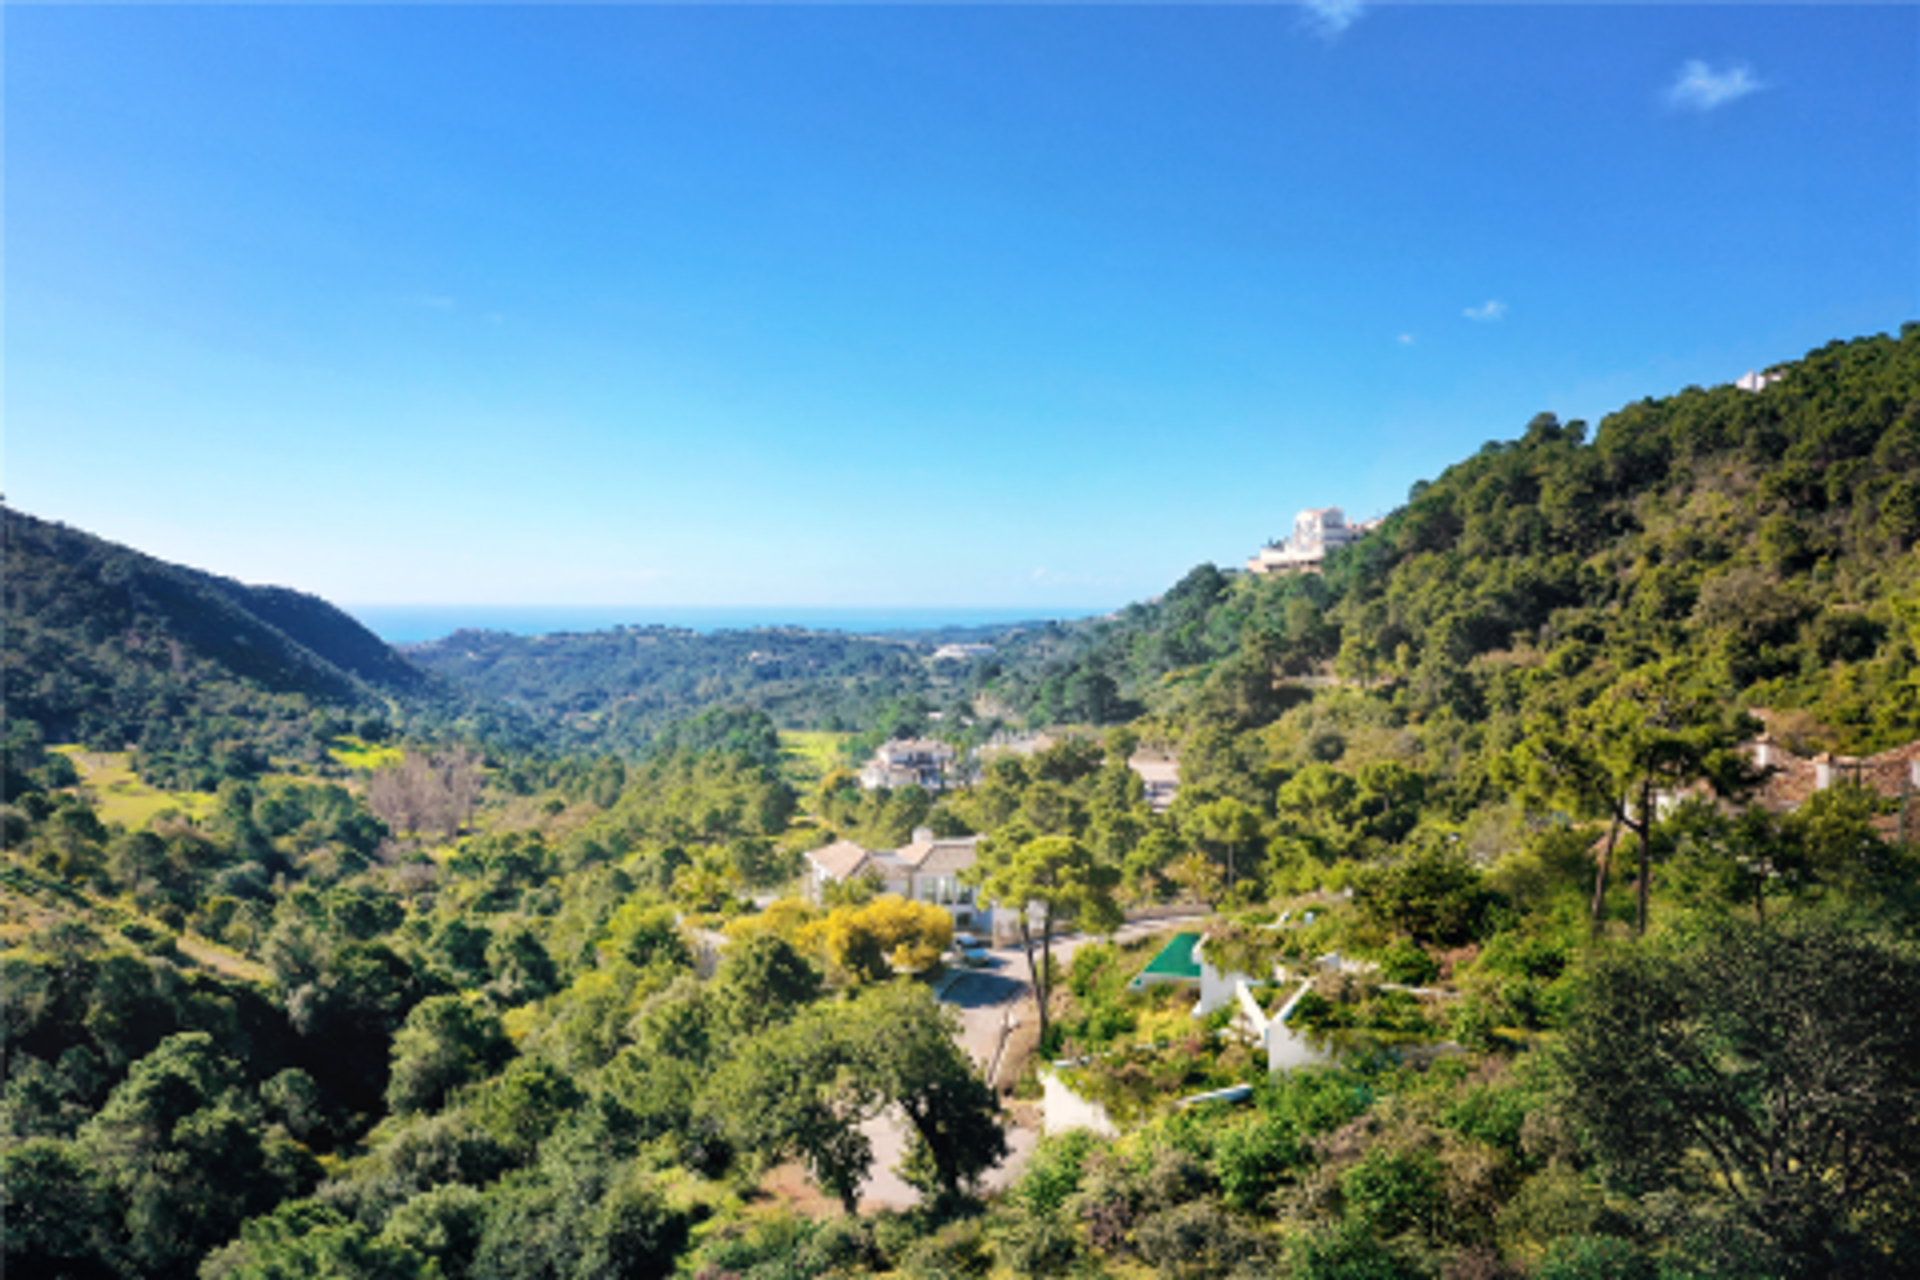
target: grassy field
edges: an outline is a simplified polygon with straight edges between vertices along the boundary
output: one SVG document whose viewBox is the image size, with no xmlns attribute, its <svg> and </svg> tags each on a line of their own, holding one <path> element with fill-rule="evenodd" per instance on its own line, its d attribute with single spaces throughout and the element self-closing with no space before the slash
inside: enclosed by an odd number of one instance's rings
<svg viewBox="0 0 1920 1280">
<path fill-rule="evenodd" d="M 345 767 L 357 770 L 368 771 L 400 763 L 405 754 L 397 747 L 370 744 L 355 736 L 342 736 L 333 740 L 339 745 L 329 748 L 329 754 L 334 761 Z"/>
<path fill-rule="evenodd" d="M 804 790 L 814 788 L 832 769 L 841 766 L 840 744 L 853 735 L 821 731 L 784 731 L 780 732 L 783 768 L 794 784 Z"/>
<path fill-rule="evenodd" d="M 82 778 L 82 787 L 94 797 L 101 822 L 118 823 L 130 829 L 144 827 L 159 813 L 172 808 L 191 818 L 203 818 L 214 811 L 218 800 L 212 794 L 196 792 L 170 792 L 157 789 L 140 780 L 130 767 L 130 754 L 122 752 L 89 752 L 77 744 L 52 748 L 73 761 Z"/>
</svg>

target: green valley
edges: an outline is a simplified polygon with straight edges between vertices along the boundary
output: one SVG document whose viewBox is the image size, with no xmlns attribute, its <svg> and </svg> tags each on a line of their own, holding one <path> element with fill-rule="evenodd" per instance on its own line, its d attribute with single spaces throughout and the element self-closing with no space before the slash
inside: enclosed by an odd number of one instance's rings
<svg viewBox="0 0 1920 1280">
<path fill-rule="evenodd" d="M 532 638 L 471 630 L 395 652 L 324 601 L 174 566 L 20 512 L 5 512 L 3 979 L 8 1052 L 0 1131 L 6 1262 L 20 1276 L 263 1278 L 1278 1276 L 1303 1280 L 1900 1277 L 1920 1243 L 1920 813 L 1920 377 L 1920 325 L 1815 349 L 1754 389 L 1691 387 L 1584 424 L 1543 414 L 1412 488 L 1405 504 L 1315 572 L 1263 576 L 1206 565 L 1109 618 L 907 636 L 640 628 Z M 875 785 L 859 771 L 883 744 L 913 741 L 941 785 Z M 906 1193 L 875 1197 L 889 1161 Z"/>
</svg>

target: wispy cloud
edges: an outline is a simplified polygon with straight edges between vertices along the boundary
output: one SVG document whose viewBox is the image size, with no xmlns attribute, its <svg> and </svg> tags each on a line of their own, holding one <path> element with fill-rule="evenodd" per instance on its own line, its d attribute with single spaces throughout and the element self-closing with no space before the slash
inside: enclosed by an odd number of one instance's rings
<svg viewBox="0 0 1920 1280">
<path fill-rule="evenodd" d="M 1409 332 L 1403 332 L 1396 337 L 1399 344 L 1406 345 L 1413 345 L 1415 342 L 1415 335 Z"/>
<path fill-rule="evenodd" d="M 1366 7 L 1361 0 L 1303 0 L 1303 6 L 1313 27 L 1327 37 L 1338 36 L 1362 16 Z"/>
<path fill-rule="evenodd" d="M 426 294 L 411 294 L 403 296 L 400 300 L 406 305 L 437 310 L 454 310 L 456 305 L 454 299 L 445 296 Z"/>
<path fill-rule="evenodd" d="M 1703 60 L 1694 59 L 1686 62 L 1666 94 L 1668 105 L 1677 108 L 1710 111 L 1744 97 L 1766 86 L 1753 75 L 1750 68 L 1742 64 L 1730 64 L 1723 69 L 1715 69 Z"/>
<path fill-rule="evenodd" d="M 1497 299 L 1490 299 L 1481 305 L 1467 308 L 1462 312 L 1466 318 L 1479 322 L 1491 322 L 1501 320 L 1507 312 L 1507 303 Z"/>
</svg>

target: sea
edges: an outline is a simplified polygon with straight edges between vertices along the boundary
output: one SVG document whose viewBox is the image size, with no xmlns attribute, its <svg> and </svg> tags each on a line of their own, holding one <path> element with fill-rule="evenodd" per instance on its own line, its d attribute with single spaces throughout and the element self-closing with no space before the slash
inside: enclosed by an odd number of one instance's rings
<svg viewBox="0 0 1920 1280">
<path fill-rule="evenodd" d="M 346 605 L 343 609 L 389 644 L 421 643 L 440 639 L 462 629 L 490 630 L 523 635 L 597 631 L 626 626 L 670 626 L 704 633 L 772 627 L 790 627 L 865 635 L 1001 626 L 1096 617 L 1111 611 L 1084 607 L 1049 608 L 1029 606 L 971 607 L 689 606 Z"/>
</svg>

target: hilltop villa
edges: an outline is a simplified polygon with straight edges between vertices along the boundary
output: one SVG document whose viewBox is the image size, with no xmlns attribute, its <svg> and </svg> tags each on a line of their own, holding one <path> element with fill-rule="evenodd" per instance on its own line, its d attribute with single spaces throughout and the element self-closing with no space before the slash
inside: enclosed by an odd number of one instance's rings
<svg viewBox="0 0 1920 1280">
<path fill-rule="evenodd" d="M 1257 575 L 1282 575 L 1300 572 L 1319 573 L 1327 553 L 1356 541 L 1378 522 L 1349 525 L 1342 510 L 1336 506 L 1302 511 L 1295 518 L 1293 534 L 1284 541 L 1263 548 L 1247 562 L 1248 570 Z"/>
</svg>

